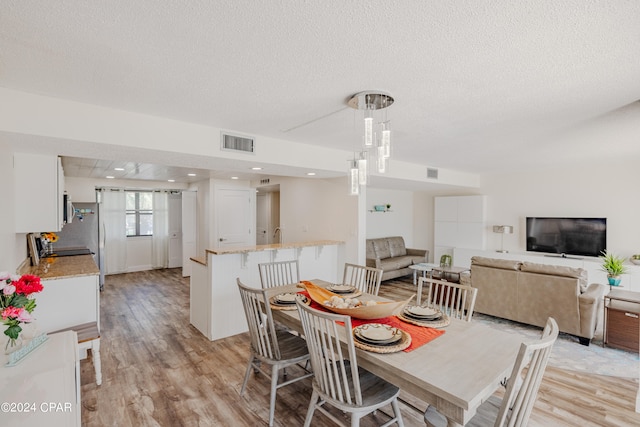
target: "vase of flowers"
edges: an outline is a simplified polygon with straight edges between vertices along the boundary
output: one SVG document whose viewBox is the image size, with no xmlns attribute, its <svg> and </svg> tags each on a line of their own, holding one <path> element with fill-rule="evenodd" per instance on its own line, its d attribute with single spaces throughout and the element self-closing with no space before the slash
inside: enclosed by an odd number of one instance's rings
<svg viewBox="0 0 640 427">
<path fill-rule="evenodd" d="M 5 349 L 5 353 L 9 353 L 19 348 L 22 341 L 20 334 L 23 329 L 21 325 L 30 323 L 34 320 L 32 313 L 36 306 L 36 301 L 33 294 L 42 291 L 43 287 L 40 280 L 40 277 L 32 275 L 12 275 L 5 272 L 0 273 L 0 315 L 5 326 L 7 327 L 4 332 L 8 339 Z"/>
<path fill-rule="evenodd" d="M 52 254 L 53 252 L 53 243 L 57 242 L 58 241 L 58 237 L 56 233 L 52 232 L 44 232 L 40 234 L 42 242 L 44 246 L 45 252 L 47 254 Z"/>
</svg>

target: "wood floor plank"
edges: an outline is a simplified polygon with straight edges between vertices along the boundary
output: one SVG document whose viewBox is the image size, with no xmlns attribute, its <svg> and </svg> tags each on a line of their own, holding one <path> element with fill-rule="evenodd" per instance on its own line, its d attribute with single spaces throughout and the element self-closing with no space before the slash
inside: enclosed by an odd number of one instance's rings
<svg viewBox="0 0 640 427">
<path fill-rule="evenodd" d="M 106 276 L 105 290 L 101 294 L 101 347 L 103 384 L 96 387 L 93 367 L 88 359 L 81 362 L 82 406 L 82 426 L 263 426 L 268 424 L 270 381 L 261 374 L 252 374 L 245 396 L 239 395 L 249 354 L 248 334 L 241 334 L 211 343 L 189 323 L 189 280 L 180 276 L 180 268 Z M 598 376 L 548 367 L 530 422 L 530 426 L 640 426 L 640 415 L 633 411 L 638 380 Z M 307 379 L 279 389 L 276 403 L 275 426 L 302 425 L 311 393 L 311 381 Z M 403 398 L 418 408 L 418 412 L 403 404 L 401 408 L 406 427 L 424 426 L 422 411 L 427 407 L 424 403 L 403 393 Z M 397 300 L 404 299 L 416 292 L 413 284 L 400 281 L 383 282 L 380 294 Z M 385 410 L 364 418 L 360 424 L 364 427 L 380 425 L 387 420 Z M 335 425 L 326 417 L 318 413 L 314 416 L 313 425 L 322 427 Z M 336 416 L 346 419 L 340 411 L 332 411 Z"/>
</svg>

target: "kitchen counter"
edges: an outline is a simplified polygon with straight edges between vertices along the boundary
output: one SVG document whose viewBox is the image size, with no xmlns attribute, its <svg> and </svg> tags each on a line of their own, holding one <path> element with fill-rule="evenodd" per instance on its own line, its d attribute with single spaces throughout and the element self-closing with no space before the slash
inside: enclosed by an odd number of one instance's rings
<svg viewBox="0 0 640 427">
<path fill-rule="evenodd" d="M 336 245 L 344 243 L 343 241 L 323 240 L 318 241 L 296 242 L 287 243 L 270 244 L 239 247 L 235 247 L 212 249 L 208 249 L 205 251 L 216 255 L 227 254 L 231 254 L 253 252 L 274 250 L 294 248 L 299 248 L 313 246 Z"/>
<path fill-rule="evenodd" d="M 26 266 L 21 268 L 17 273 L 21 275 L 27 274 L 39 276 L 43 280 L 47 280 L 76 277 L 96 275 L 100 274 L 99 269 L 92 255 L 81 255 L 77 256 L 56 257 L 46 258 L 42 258 L 38 266 Z"/>
<path fill-rule="evenodd" d="M 213 249 L 205 249 L 206 254 L 204 258 L 200 257 L 192 257 L 191 260 L 205 266 L 207 265 L 207 254 L 219 255 L 232 254 L 246 254 L 251 252 L 276 251 L 286 249 L 298 249 L 308 247 L 335 245 L 343 244 L 343 241 L 325 240 L 320 240 L 318 241 L 294 242 L 287 243 L 271 244 L 247 246 L 235 247 L 229 247 Z"/>
<path fill-rule="evenodd" d="M 18 274 L 28 274 L 40 276 L 44 290 L 34 295 L 37 306 L 33 313 L 36 320 L 39 331 L 48 333 L 95 321 L 100 326 L 100 310 L 99 269 L 92 255 L 70 256 L 46 258 L 41 259 L 38 266 L 26 266 L 19 269 Z"/>
<path fill-rule="evenodd" d="M 258 265 L 262 263 L 292 260 L 298 260 L 301 279 L 317 278 L 336 284 L 342 277 L 344 262 L 344 242 L 331 240 L 310 241 L 277 244 L 222 248 L 206 250 L 205 257 L 192 257 L 192 273 L 190 283 L 190 323 L 211 341 L 246 332 L 247 327 L 236 279 L 240 279 L 244 284 L 260 288 L 260 277 Z"/>
</svg>

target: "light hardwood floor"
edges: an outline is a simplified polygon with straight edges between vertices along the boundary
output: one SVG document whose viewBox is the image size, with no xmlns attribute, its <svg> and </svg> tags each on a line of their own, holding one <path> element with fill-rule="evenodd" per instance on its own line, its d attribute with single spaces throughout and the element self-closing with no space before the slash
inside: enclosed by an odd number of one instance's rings
<svg viewBox="0 0 640 427">
<path fill-rule="evenodd" d="M 101 347 L 103 382 L 101 386 L 95 386 L 93 367 L 87 359 L 81 363 L 82 403 L 82 425 L 87 426 L 255 426 L 267 425 L 268 416 L 269 382 L 263 375 L 252 376 L 244 397 L 239 394 L 248 357 L 248 335 L 242 334 L 211 343 L 189 324 L 189 280 L 180 277 L 180 268 L 107 276 L 104 290 L 101 294 L 102 343 Z M 561 370 L 549 367 L 546 372 L 530 424 L 535 426 L 640 426 L 640 415 L 633 411 L 638 381 Z M 311 392 L 310 380 L 304 380 L 278 390 L 275 426 L 302 426 Z M 412 285 L 397 280 L 392 287 L 388 281 L 381 286 L 381 295 L 399 299 L 410 293 Z M 401 405 L 406 426 L 423 426 L 422 415 L 408 406 Z M 383 412 L 363 418 L 362 427 L 379 425 L 388 419 Z M 315 413 L 313 426 L 333 426 L 332 422 L 321 414 Z M 426 409 L 422 403 L 408 396 L 403 396 L 420 410 Z"/>
</svg>

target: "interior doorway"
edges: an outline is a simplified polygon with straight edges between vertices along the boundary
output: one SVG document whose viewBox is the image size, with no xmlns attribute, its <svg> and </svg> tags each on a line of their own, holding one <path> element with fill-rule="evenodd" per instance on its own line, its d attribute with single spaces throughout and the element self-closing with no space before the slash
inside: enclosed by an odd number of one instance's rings
<svg viewBox="0 0 640 427">
<path fill-rule="evenodd" d="M 263 245 L 283 242 L 284 238 L 280 229 L 280 186 L 277 184 L 257 188 L 256 207 L 256 245 Z"/>
</svg>

